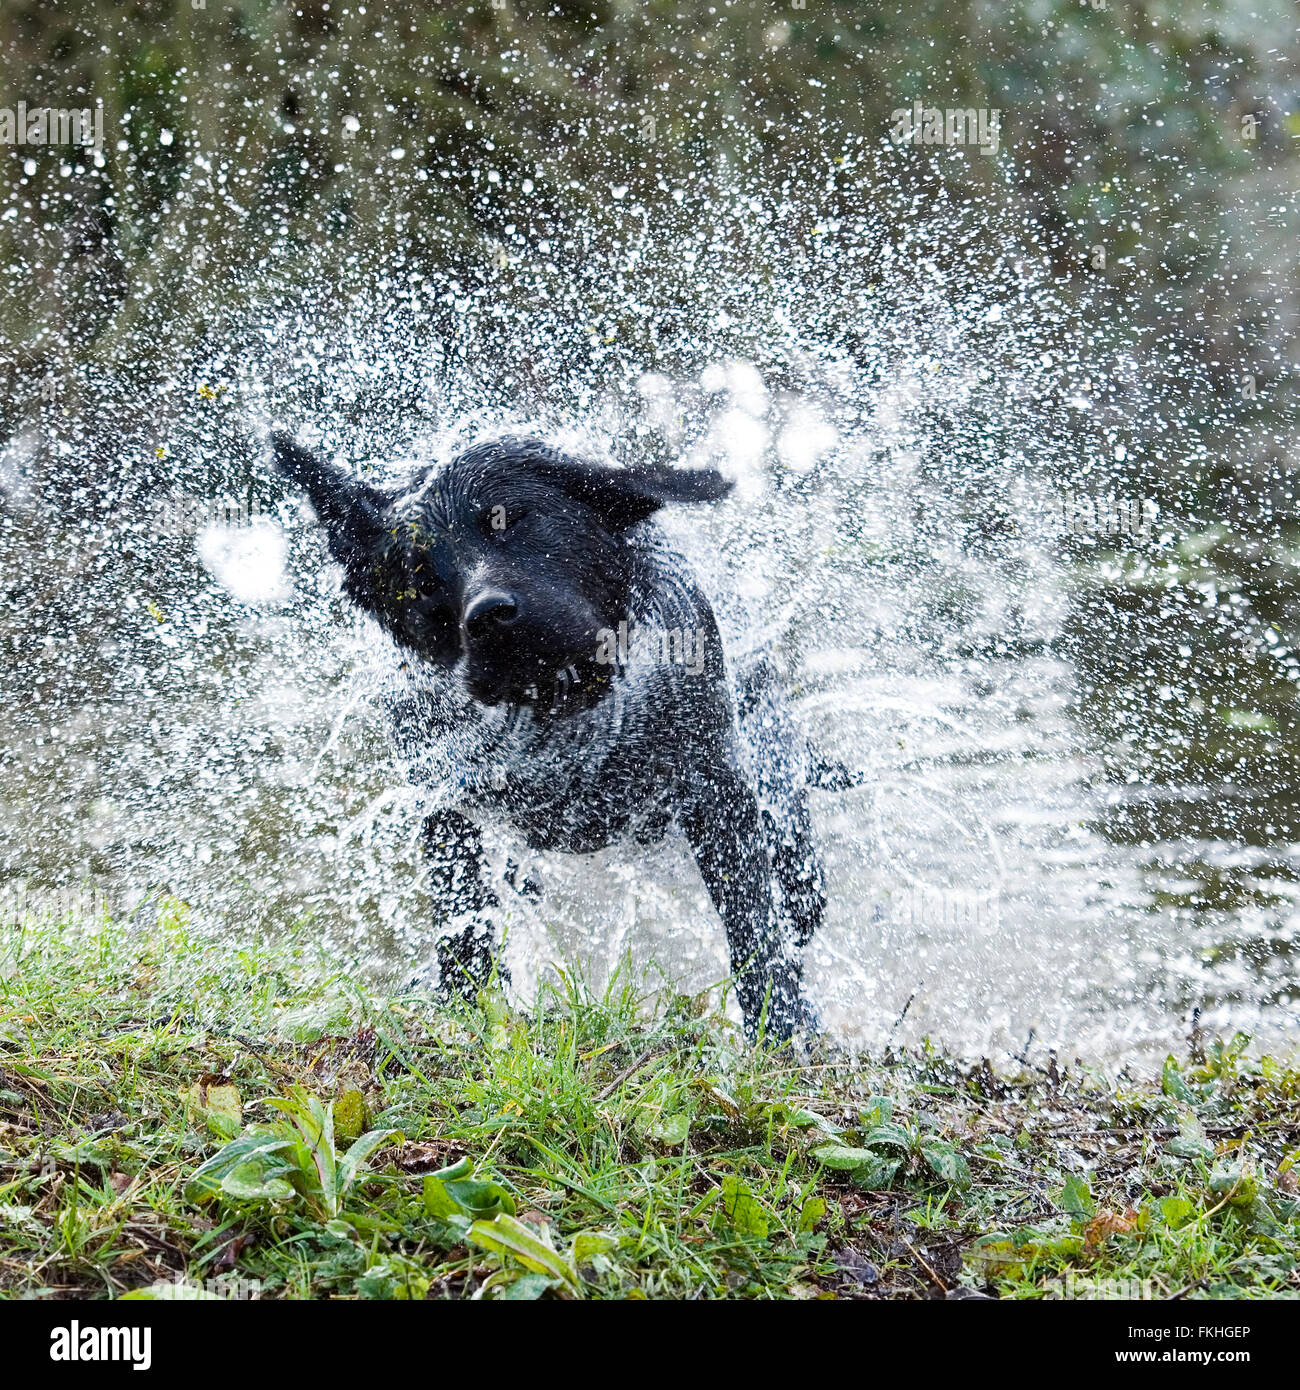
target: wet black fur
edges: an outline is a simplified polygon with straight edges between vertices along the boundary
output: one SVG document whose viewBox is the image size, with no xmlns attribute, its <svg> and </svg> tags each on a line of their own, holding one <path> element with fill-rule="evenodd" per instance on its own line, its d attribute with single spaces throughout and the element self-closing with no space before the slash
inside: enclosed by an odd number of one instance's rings
<svg viewBox="0 0 1300 1390">
<path fill-rule="evenodd" d="M 588 852 L 625 838 L 651 844 L 675 821 L 683 830 L 725 928 L 747 1030 L 783 1039 L 808 1022 L 801 991 L 801 951 L 820 921 L 825 901 L 805 793 L 817 776 L 766 662 L 729 672 L 711 607 L 692 572 L 649 519 L 662 505 L 718 500 L 731 486 L 713 470 L 601 467 L 567 457 L 533 439 L 504 439 L 471 448 L 447 465 L 418 471 L 401 488 L 376 489 L 277 434 L 272 438 L 279 471 L 307 491 L 352 601 L 379 621 L 404 651 L 403 674 L 389 701 L 395 736 L 416 777 L 440 792 L 441 806 L 424 825 L 431 880 L 445 913 L 438 948 L 441 987 L 475 992 L 494 968 L 497 896 L 486 875 L 478 823 L 500 816 L 534 848 Z M 609 661 L 610 636 L 624 621 L 635 636 L 663 630 L 693 633 L 695 660 Z"/>
</svg>

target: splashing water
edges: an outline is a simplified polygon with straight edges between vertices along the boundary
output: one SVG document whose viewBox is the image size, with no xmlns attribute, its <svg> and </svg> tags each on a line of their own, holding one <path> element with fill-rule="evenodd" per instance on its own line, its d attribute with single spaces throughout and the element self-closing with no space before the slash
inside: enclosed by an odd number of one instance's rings
<svg viewBox="0 0 1300 1390">
<path fill-rule="evenodd" d="M 663 523 L 703 574 L 732 650 L 765 644 L 779 655 L 797 715 L 822 751 L 867 774 L 860 788 L 813 794 L 829 870 L 830 914 L 810 949 L 809 987 L 832 1034 L 868 1048 L 930 1036 L 962 1052 L 1020 1053 L 1029 1035 L 1094 1057 L 1167 1047 L 1200 1006 L 1205 1026 L 1279 1037 L 1296 1017 L 1285 966 L 1295 933 L 1290 872 L 1256 893 L 1265 865 L 1295 865 L 1295 811 L 1282 806 L 1266 846 L 1197 811 L 1221 797 L 1221 783 L 1181 757 L 1167 719 L 1140 728 L 1146 685 L 1114 721 L 1124 682 L 1097 676 L 1125 642 L 1124 596 L 1192 568 L 1178 487 L 1205 454 L 1196 369 L 1165 343 L 1157 364 L 1117 314 L 1059 292 L 1028 228 L 1010 238 L 1007 200 L 978 207 L 919 201 L 884 150 L 863 147 L 823 178 L 776 190 L 735 168 L 680 191 L 671 220 L 613 189 L 603 222 L 557 230 L 531 252 L 505 244 L 487 273 L 429 277 L 395 254 L 338 284 L 265 265 L 245 271 L 190 353 L 144 385 L 113 363 L 81 371 L 71 413 L 14 434 L 0 464 L 13 521 L 0 544 L 23 593 L 3 619 L 20 664 L 5 668 L 2 873 L 12 882 L 106 884 L 124 902 L 162 884 L 237 938 L 305 918 L 353 963 L 400 980 L 427 957 L 435 928 L 417 850 L 422 801 L 391 753 L 375 698 L 392 653 L 378 631 L 345 608 L 309 515 L 271 481 L 264 436 L 273 423 L 381 478 L 496 431 L 527 429 L 594 458 L 719 463 L 739 484 L 719 508 L 668 515 Z M 511 899 L 508 959 L 524 1000 L 553 961 L 568 962 L 598 983 L 628 954 L 678 989 L 700 989 L 726 975 L 725 937 L 679 841 L 526 861 L 544 896 Z M 1296 669 L 1285 639 L 1238 600 L 1200 618 L 1291 683 Z M 1147 652 L 1148 684 L 1179 688 L 1178 639 Z M 1235 875 L 1252 891 L 1193 894 L 1192 886 Z"/>
</svg>

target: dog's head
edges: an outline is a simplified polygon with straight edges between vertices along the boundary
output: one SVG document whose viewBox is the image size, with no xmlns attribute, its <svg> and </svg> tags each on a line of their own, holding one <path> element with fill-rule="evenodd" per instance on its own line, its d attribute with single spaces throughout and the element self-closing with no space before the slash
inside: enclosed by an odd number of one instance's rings
<svg viewBox="0 0 1300 1390">
<path fill-rule="evenodd" d="M 634 554 L 627 533 L 667 503 L 715 501 L 732 485 L 715 471 L 651 466 L 620 470 L 572 459 L 535 440 L 507 438 L 473 447 L 444 467 L 417 472 L 405 486 L 382 491 L 309 453 L 280 432 L 272 437 L 278 469 L 306 491 L 326 534 L 331 552 L 345 569 L 345 590 L 353 601 L 376 617 L 400 644 L 421 659 L 449 670 L 460 665 L 469 694 L 485 704 L 545 702 L 565 668 L 589 669 L 599 648 L 599 634 L 626 619 Z"/>
</svg>

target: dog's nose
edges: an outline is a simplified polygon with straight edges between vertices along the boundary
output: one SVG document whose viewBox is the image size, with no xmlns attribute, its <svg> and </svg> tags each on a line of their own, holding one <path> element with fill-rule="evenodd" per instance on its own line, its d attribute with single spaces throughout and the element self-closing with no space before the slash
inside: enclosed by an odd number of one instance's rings
<svg viewBox="0 0 1300 1390">
<path fill-rule="evenodd" d="M 518 606 L 513 595 L 497 590 L 486 590 L 475 597 L 467 606 L 464 613 L 464 626 L 467 633 L 472 639 L 482 639 L 498 629 L 506 627 L 514 621 L 518 613 Z"/>
</svg>

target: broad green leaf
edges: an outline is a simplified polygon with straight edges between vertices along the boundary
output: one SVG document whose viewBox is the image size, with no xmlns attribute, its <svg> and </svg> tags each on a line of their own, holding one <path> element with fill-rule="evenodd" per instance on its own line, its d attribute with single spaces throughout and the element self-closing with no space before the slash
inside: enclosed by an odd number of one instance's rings
<svg viewBox="0 0 1300 1390">
<path fill-rule="evenodd" d="M 825 1215 L 827 1209 L 825 1200 L 819 1197 L 809 1197 L 803 1204 L 800 1210 L 797 1228 L 799 1232 L 804 1233 L 812 1231 Z"/>
<path fill-rule="evenodd" d="M 1170 1055 L 1165 1058 L 1162 1073 L 1162 1089 L 1163 1093 L 1185 1103 L 1194 1103 L 1197 1097 L 1185 1080 L 1174 1057 Z"/>
<path fill-rule="evenodd" d="M 870 1149 L 853 1147 L 832 1143 L 820 1145 L 811 1151 L 812 1158 L 824 1167 L 839 1171 L 850 1171 L 873 1163 L 877 1157 Z"/>
<path fill-rule="evenodd" d="M 468 1237 L 471 1242 L 494 1253 L 510 1255 L 533 1272 L 563 1281 L 566 1286 L 576 1290 L 578 1286 L 577 1275 L 568 1262 L 531 1228 L 511 1215 L 501 1214 L 490 1220 L 477 1220 L 470 1228 Z"/>
<path fill-rule="evenodd" d="M 446 1219 L 455 1215 L 468 1215 L 467 1211 L 451 1194 L 446 1183 L 435 1175 L 427 1175 L 423 1182 L 423 1202 L 426 1215 L 442 1219 Z"/>
<path fill-rule="evenodd" d="M 1087 1179 L 1075 1174 L 1068 1174 L 1058 1204 L 1061 1210 L 1080 1217 L 1090 1217 L 1095 1214 L 1096 1208 Z"/>
<path fill-rule="evenodd" d="M 855 1185 L 865 1190 L 882 1191 L 890 1188 L 902 1164 L 902 1158 L 887 1158 L 879 1154 L 872 1153 L 871 1161 L 853 1170 L 852 1180 Z"/>
<path fill-rule="evenodd" d="M 514 1216 L 516 1209 L 515 1200 L 508 1190 L 498 1182 L 487 1180 L 461 1180 L 447 1186 L 450 1192 L 468 1213 L 485 1217 L 500 1213 Z"/>
<path fill-rule="evenodd" d="M 772 1107 L 774 1114 L 782 1115 L 787 1123 L 801 1129 L 815 1127 L 828 1136 L 835 1137 L 843 1132 L 843 1127 L 816 1113 L 802 1108 L 780 1105 Z"/>
<path fill-rule="evenodd" d="M 270 1201 L 290 1199 L 294 1193 L 293 1185 L 281 1177 L 267 1175 L 262 1166 L 255 1163 L 247 1163 L 225 1175 L 221 1181 L 221 1189 L 224 1194 L 237 1200 L 250 1201 L 266 1200 Z"/>
<path fill-rule="evenodd" d="M 354 1088 L 343 1091 L 332 1103 L 332 1112 L 336 1141 L 350 1143 L 360 1138 L 365 1129 L 368 1108 L 363 1094 Z"/>
<path fill-rule="evenodd" d="M 374 1300 L 422 1301 L 428 1293 L 430 1278 L 425 1268 L 414 1261 L 398 1255 L 391 1255 L 373 1263 L 357 1281 L 356 1290 L 361 1297 Z"/>
<path fill-rule="evenodd" d="M 894 1103 L 892 1097 L 882 1096 L 870 1096 L 860 1112 L 860 1119 L 863 1126 L 869 1128 L 887 1124 L 892 1120 Z"/>
<path fill-rule="evenodd" d="M 1186 1158 L 1208 1157 L 1213 1154 L 1213 1149 L 1197 1116 L 1189 1111 L 1180 1116 L 1179 1123 L 1180 1133 L 1178 1137 L 1169 1141 L 1166 1146 L 1169 1153 Z"/>
<path fill-rule="evenodd" d="M 477 1217 L 489 1217 L 499 1213 L 514 1215 L 516 1208 L 514 1198 L 500 1183 L 464 1178 L 446 1181 L 436 1173 L 425 1177 L 423 1188 L 426 1214 L 446 1220 L 452 1216 Z"/>
<path fill-rule="evenodd" d="M 117 1166 L 117 1159 L 113 1148 L 89 1138 L 75 1144 L 71 1144 L 57 1140 L 53 1141 L 50 1146 L 51 1155 L 71 1166 L 83 1166 L 111 1170 Z"/>
<path fill-rule="evenodd" d="M 964 1156 L 947 1144 L 935 1142 L 923 1144 L 921 1151 L 926 1163 L 936 1175 L 951 1186 L 963 1191 L 971 1186 L 972 1179 L 967 1161 Z"/>
<path fill-rule="evenodd" d="M 293 1142 L 291 1151 L 297 1172 L 295 1186 L 324 1219 L 336 1217 L 340 1209 L 337 1164 L 331 1111 L 319 1098 L 300 1087 L 294 1087 L 288 1097 L 269 1098 L 267 1104 L 287 1115 L 301 1138 Z"/>
<path fill-rule="evenodd" d="M 1262 1195 L 1256 1194 L 1249 1203 L 1239 1209 L 1250 1226 L 1257 1231 L 1264 1234 L 1276 1234 L 1280 1229 L 1279 1220 L 1280 1214 Z"/>
<path fill-rule="evenodd" d="M 863 1143 L 869 1147 L 881 1145 L 909 1149 L 911 1145 L 911 1137 L 907 1131 L 897 1124 L 887 1122 L 873 1127 L 864 1135 Z"/>
<path fill-rule="evenodd" d="M 220 1194 L 223 1177 L 256 1157 L 264 1162 L 290 1148 L 289 1142 L 278 1136 L 275 1131 L 262 1127 L 254 1127 L 226 1145 L 197 1169 L 186 1185 L 186 1196 L 191 1200 L 203 1200 Z M 289 1166 L 281 1156 L 270 1166 L 272 1175 L 288 1171 Z"/>
<path fill-rule="evenodd" d="M 395 1233 L 403 1229 L 400 1222 L 372 1213 L 361 1213 L 343 1210 L 336 1221 L 327 1224 L 346 1226 L 367 1235 L 372 1235 L 376 1232 Z"/>
<path fill-rule="evenodd" d="M 1209 1189 L 1218 1196 L 1226 1196 L 1230 1205 L 1243 1208 L 1249 1208 L 1259 1195 L 1259 1185 L 1251 1172 L 1239 1164 L 1216 1166 L 1209 1178 Z"/>
<path fill-rule="evenodd" d="M 340 1207 L 338 1185 L 337 1159 L 331 1110 L 317 1096 L 309 1095 L 307 1101 L 312 1123 L 309 1128 L 301 1118 L 297 1121 L 312 1149 L 312 1154 L 325 1207 L 330 1215 L 337 1215 Z"/>
<path fill-rule="evenodd" d="M 473 1169 L 471 1159 L 467 1156 L 449 1166 L 435 1172 L 431 1176 L 443 1181 L 454 1180 L 471 1176 Z"/>
<path fill-rule="evenodd" d="M 546 1291 L 554 1286 L 556 1281 L 546 1275 L 530 1272 L 521 1275 L 511 1283 L 501 1295 L 502 1301 L 532 1301 L 541 1297 Z"/>
<path fill-rule="evenodd" d="M 1174 1196 L 1167 1196 L 1158 1200 L 1157 1206 L 1162 1219 L 1166 1225 L 1175 1229 L 1183 1225 L 1195 1214 L 1196 1208 L 1194 1203 L 1187 1199 Z"/>
<path fill-rule="evenodd" d="M 355 1180 L 361 1166 L 371 1153 L 397 1131 L 390 1130 L 373 1130 L 360 1137 L 351 1146 L 338 1165 L 338 1186 L 340 1195 L 346 1194 Z"/>
<path fill-rule="evenodd" d="M 646 1135 L 665 1146 L 676 1147 L 685 1143 L 688 1137 L 690 1128 L 690 1116 L 683 1111 L 672 1115 L 660 1117 L 657 1121 L 646 1127 Z"/>
<path fill-rule="evenodd" d="M 571 1261 L 576 1268 L 590 1264 L 595 1256 L 609 1253 L 617 1249 L 619 1244 L 618 1237 L 604 1232 L 580 1232 L 574 1239 L 571 1252 Z"/>
<path fill-rule="evenodd" d="M 735 1230 L 742 1234 L 765 1239 L 769 1232 L 769 1222 L 767 1212 L 756 1199 L 743 1179 L 736 1175 L 729 1175 L 721 1184 L 724 1209 L 730 1223 Z"/>
</svg>

